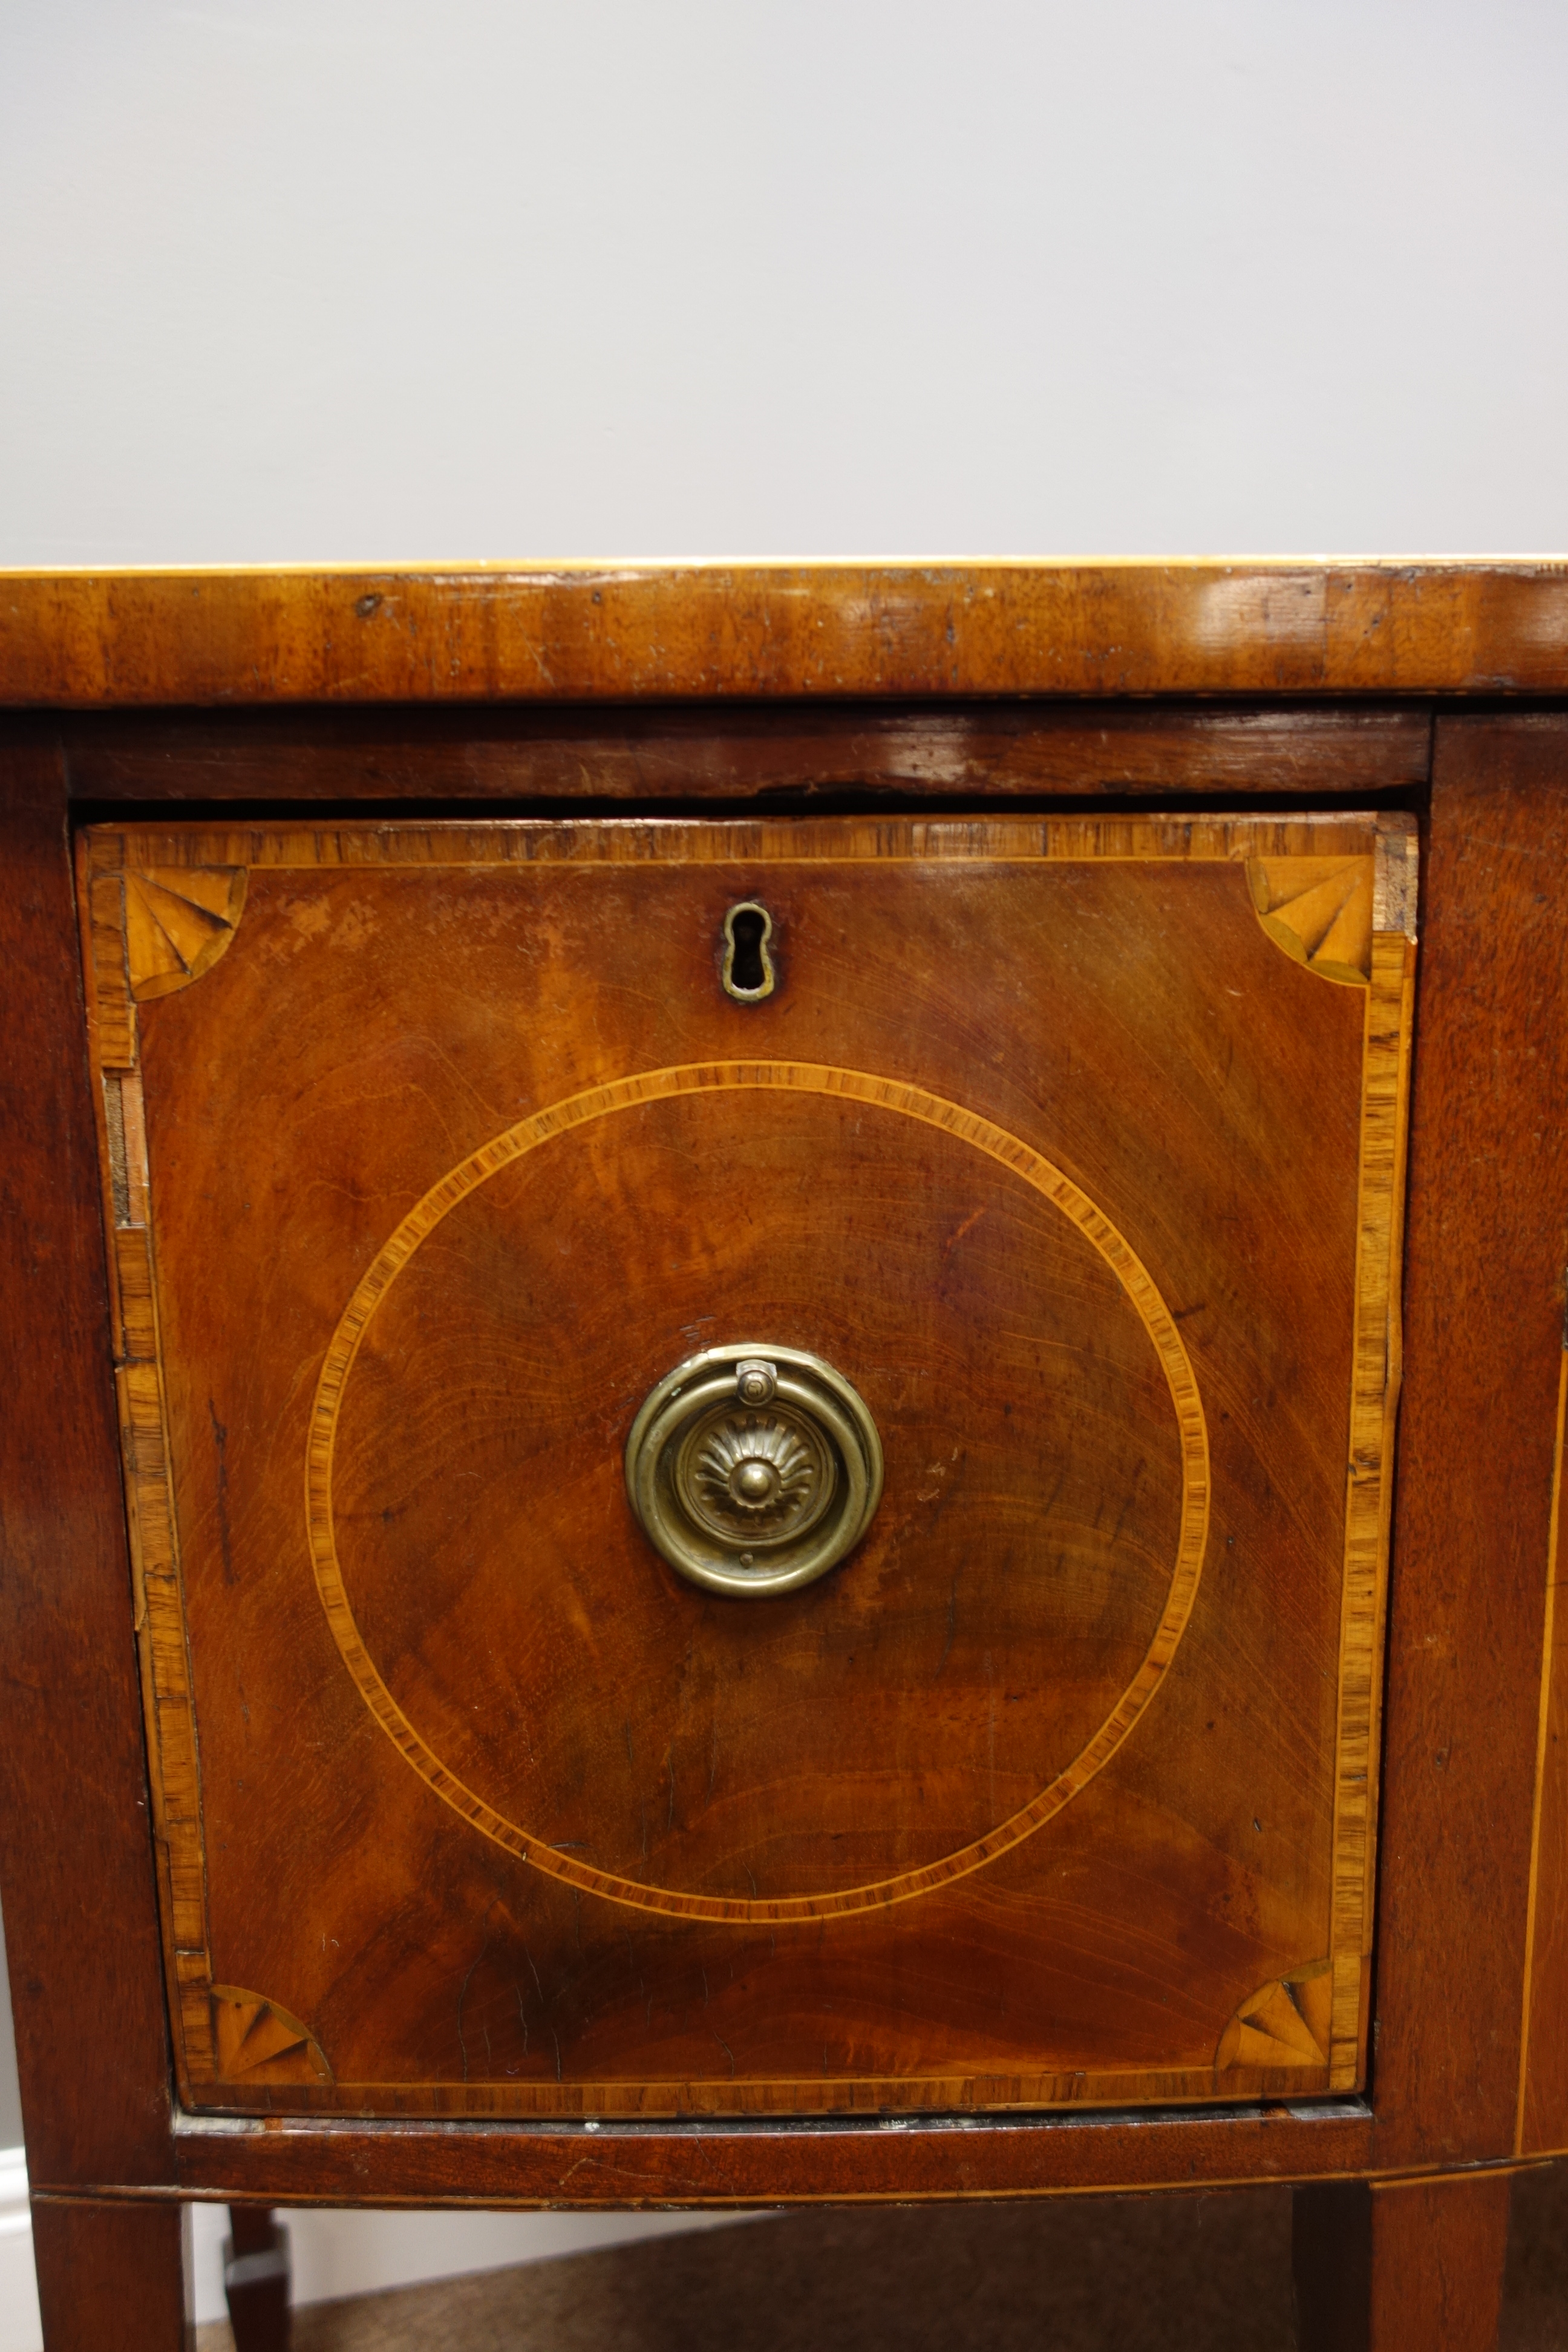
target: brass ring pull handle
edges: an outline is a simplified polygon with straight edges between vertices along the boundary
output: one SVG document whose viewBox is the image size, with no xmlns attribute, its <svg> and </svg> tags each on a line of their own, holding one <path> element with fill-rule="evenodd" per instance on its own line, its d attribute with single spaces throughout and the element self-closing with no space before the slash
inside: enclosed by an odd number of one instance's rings
<svg viewBox="0 0 1568 2352">
<path fill-rule="evenodd" d="M 870 1412 L 851 1384 L 824 1360 L 798 1349 L 751 1343 L 708 1349 L 680 1363 L 654 1387 L 637 1415 L 626 1448 L 626 1479 L 632 1507 L 649 1538 L 675 1570 L 691 1581 L 723 1593 L 757 1598 L 796 1589 L 825 1574 L 859 1540 L 879 1505 L 884 1478 L 881 1444 Z"/>
</svg>

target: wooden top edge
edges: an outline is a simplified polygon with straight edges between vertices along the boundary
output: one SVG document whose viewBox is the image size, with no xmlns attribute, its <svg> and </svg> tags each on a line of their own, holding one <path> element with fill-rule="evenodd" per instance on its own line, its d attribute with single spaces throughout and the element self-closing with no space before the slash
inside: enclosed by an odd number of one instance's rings
<svg viewBox="0 0 1568 2352">
<path fill-rule="evenodd" d="M 563 564 L 220 570 L 0 572 L 0 707 L 77 709 L 184 705 L 807 697 L 1525 694 L 1568 693 L 1568 559 L 1404 562 L 1394 559 L 1056 562 Z"/>
</svg>

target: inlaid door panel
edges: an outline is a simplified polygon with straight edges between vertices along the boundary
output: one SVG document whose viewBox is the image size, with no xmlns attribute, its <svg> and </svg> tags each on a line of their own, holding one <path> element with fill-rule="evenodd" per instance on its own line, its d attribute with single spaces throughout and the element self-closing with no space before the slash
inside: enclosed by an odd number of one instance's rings
<svg viewBox="0 0 1568 2352">
<path fill-rule="evenodd" d="M 82 838 L 82 906 L 170 1988 L 184 2098 L 196 2108 L 442 2114 L 818 2111 L 1317 2095 L 1363 2080 L 1378 1658 L 1397 1337 L 1398 1211 L 1415 874 L 1405 819 L 680 822 L 96 828 Z"/>
</svg>

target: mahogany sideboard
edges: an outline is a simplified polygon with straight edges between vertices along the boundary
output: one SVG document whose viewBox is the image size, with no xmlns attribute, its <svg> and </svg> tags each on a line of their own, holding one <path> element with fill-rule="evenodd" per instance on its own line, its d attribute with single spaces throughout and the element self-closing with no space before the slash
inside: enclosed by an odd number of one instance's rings
<svg viewBox="0 0 1568 2352">
<path fill-rule="evenodd" d="M 294 2204 L 716 2208 L 1295 2184 L 1298 2320 L 1306 2352 L 1478 2352 L 1494 2341 L 1513 2174 L 1568 2150 L 1568 1680 L 1554 1616 L 1568 1256 L 1568 564 L 553 567 L 0 575 L 5 1168 L 0 1270 L 12 1372 L 0 1433 L 0 1873 L 49 2352 L 182 2340 L 184 2207 L 207 2198 L 244 2217 Z"/>
</svg>

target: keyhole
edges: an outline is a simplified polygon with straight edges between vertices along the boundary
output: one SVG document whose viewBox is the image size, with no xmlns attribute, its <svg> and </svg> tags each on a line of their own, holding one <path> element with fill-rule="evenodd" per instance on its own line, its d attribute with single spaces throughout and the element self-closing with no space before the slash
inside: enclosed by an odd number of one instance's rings
<svg viewBox="0 0 1568 2352">
<path fill-rule="evenodd" d="M 721 982 L 726 993 L 738 1002 L 753 1003 L 770 996 L 775 985 L 775 972 L 767 945 L 773 932 L 773 919 L 767 909 L 758 902 L 742 902 L 730 908 L 724 919 L 723 932 L 725 946 Z"/>
</svg>

